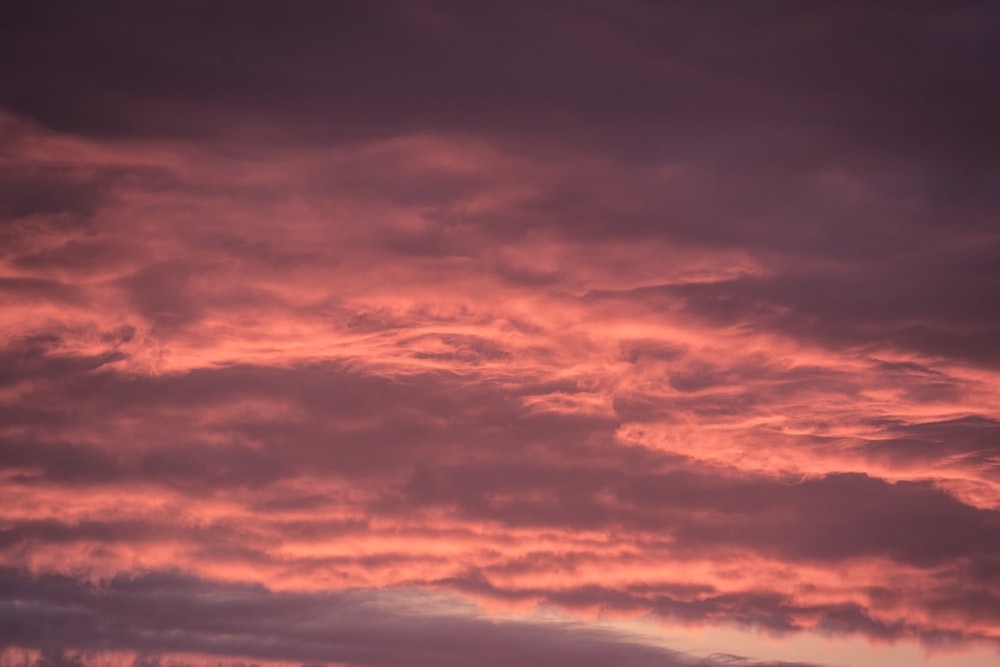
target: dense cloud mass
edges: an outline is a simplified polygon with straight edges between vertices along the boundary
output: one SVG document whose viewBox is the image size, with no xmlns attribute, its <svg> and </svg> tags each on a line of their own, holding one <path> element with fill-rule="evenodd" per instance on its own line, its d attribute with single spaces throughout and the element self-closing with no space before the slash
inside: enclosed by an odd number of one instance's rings
<svg viewBox="0 0 1000 667">
<path fill-rule="evenodd" d="M 694 655 L 604 625 L 650 619 L 673 633 L 735 627 L 778 638 L 811 635 L 964 650 L 1000 648 L 1000 139 L 1000 13 L 995 3 L 586 2 L 11 3 L 0 9 L 0 608 L 0 663 L 46 666 L 241 662 L 378 667 L 437 665 L 767 665 L 774 656 Z M 844 664 L 832 654 L 801 656 L 801 663 Z"/>
</svg>

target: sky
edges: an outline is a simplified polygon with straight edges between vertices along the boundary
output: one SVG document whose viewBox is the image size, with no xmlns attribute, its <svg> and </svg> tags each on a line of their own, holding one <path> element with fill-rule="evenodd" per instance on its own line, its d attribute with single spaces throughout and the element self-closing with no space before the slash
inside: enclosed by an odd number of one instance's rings
<svg viewBox="0 0 1000 667">
<path fill-rule="evenodd" d="M 648 0 L 68 2 L 32 1 L 0 5 L 0 666 L 5 667 L 857 667 L 895 665 L 984 667 L 1000 660 L 1000 6 L 993 2 L 653 1 Z"/>
</svg>

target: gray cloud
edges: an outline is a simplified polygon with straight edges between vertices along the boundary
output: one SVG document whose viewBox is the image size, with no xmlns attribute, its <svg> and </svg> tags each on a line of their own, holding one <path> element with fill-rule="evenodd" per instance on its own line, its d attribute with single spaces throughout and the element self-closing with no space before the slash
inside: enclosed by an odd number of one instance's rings
<svg viewBox="0 0 1000 667">
<path fill-rule="evenodd" d="M 567 622 L 494 621 L 479 616 L 469 605 L 439 596 L 407 590 L 278 593 L 259 586 L 214 583 L 173 572 L 150 573 L 131 579 L 120 576 L 98 587 L 57 576 L 26 578 L 9 569 L 0 570 L 0 647 L 47 648 L 39 667 L 66 660 L 65 651 L 130 651 L 143 655 L 184 652 L 248 660 L 344 663 L 366 667 L 407 667 L 478 664 L 487 667 L 515 664 L 531 667 L 556 664 L 679 667 L 712 667 L 723 662 L 709 658 L 696 658 L 644 643 L 626 635 Z M 747 661 L 748 667 L 776 667 L 778 663 Z M 780 663 L 788 667 L 805 667 L 804 663 Z"/>
</svg>

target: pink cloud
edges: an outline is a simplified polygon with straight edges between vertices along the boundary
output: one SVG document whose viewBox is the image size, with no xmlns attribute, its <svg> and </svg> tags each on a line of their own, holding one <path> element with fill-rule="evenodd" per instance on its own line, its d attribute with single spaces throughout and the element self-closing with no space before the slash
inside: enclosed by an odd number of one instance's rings
<svg viewBox="0 0 1000 667">
<path fill-rule="evenodd" d="M 174 659 L 393 665 L 414 654 L 429 664 L 491 660 L 709 664 L 595 629 L 602 619 L 654 618 L 673 627 L 749 627 L 777 635 L 859 636 L 882 642 L 1000 646 L 1000 502 L 997 284 L 992 113 L 996 97 L 983 94 L 986 10 L 917 8 L 904 19 L 886 8 L 798 7 L 774 16 L 708 17 L 696 8 L 599 3 L 574 9 L 386 5 L 352 9 L 304 5 L 279 14 L 253 3 L 236 12 L 224 2 L 193 22 L 172 11 L 18 10 L 0 31 L 23 65 L 0 100 L 0 175 L 9 186 L 0 197 L 0 566 L 4 569 L 0 611 L 13 619 L 26 600 L 38 613 L 2 636 L 2 648 L 29 650 L 40 667 L 107 652 L 126 662 L 161 653 Z M 325 637 L 310 614 L 350 626 L 364 641 Z M 539 613 L 555 608 L 577 620 L 556 628 L 540 623 Z M 459 614 L 437 614 L 442 594 L 466 601 Z M 210 629 L 214 596 L 237 600 Z M 938 44 L 919 77 L 899 76 L 926 55 Z M 414 609 L 397 610 L 395 596 L 415 596 Z"/>
</svg>

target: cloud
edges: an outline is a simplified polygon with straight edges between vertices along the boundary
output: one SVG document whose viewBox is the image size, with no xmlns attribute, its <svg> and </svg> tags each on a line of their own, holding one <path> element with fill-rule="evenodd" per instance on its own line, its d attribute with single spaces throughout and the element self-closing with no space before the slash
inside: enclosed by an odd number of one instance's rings
<svg viewBox="0 0 1000 667">
<path fill-rule="evenodd" d="M 253 2 L 143 8 L 115 2 L 82 8 L 42 2 L 0 9 L 0 67 L 8 84 L 0 94 L 0 218 L 0 562 L 82 595 L 80 628 L 99 628 L 97 601 L 135 586 L 148 590 L 130 601 L 165 651 L 226 652 L 187 625 L 188 648 L 170 645 L 149 602 L 157 576 L 175 579 L 197 612 L 210 595 L 248 596 L 254 606 L 368 605 L 384 587 L 451 592 L 481 601 L 484 611 L 552 605 L 574 615 L 652 615 L 684 624 L 862 636 L 889 641 L 997 642 L 1000 623 L 990 611 L 1000 593 L 998 439 L 997 193 L 995 9 L 977 1 L 913 6 L 776 3 L 768 10 L 600 1 L 576 5 L 473 7 L 444 2 L 274 6 Z M 254 623 L 229 630 L 258 648 L 244 659 L 324 662 L 320 650 L 268 652 L 313 626 L 260 629 Z M 395 664 L 374 646 L 355 656 L 338 643 L 341 659 Z M 517 647 L 525 627 L 500 623 L 496 643 Z M 538 650 L 586 658 L 554 640 Z M 654 659 L 632 647 L 609 662 Z M 121 647 L 141 652 L 140 633 L 123 637 Z M 613 648 L 574 625 L 566 634 Z M 104 593 L 76 581 L 114 581 Z"/>
<path fill-rule="evenodd" d="M 485 666 L 510 664 L 541 665 L 559 663 L 709 667 L 720 662 L 711 658 L 696 658 L 642 642 L 617 632 L 593 629 L 568 621 L 493 620 L 481 617 L 472 606 L 448 598 L 407 590 L 276 593 L 259 586 L 214 583 L 169 571 L 152 573 L 134 578 L 117 577 L 101 587 L 83 586 L 69 578 L 50 575 L 28 580 L 5 569 L 0 580 L 2 589 L 0 647 L 48 648 L 38 666 L 66 662 L 65 649 L 88 651 L 129 651 L 142 655 L 186 653 L 272 662 L 341 663 L 374 667 L 481 664 Z M 764 667 L 777 664 L 748 661 L 742 664 Z"/>
<path fill-rule="evenodd" d="M 190 571 L 228 579 L 249 577 L 296 589 L 318 579 L 333 585 L 421 585 L 479 595 L 486 600 L 557 604 L 568 609 L 658 614 L 687 622 L 749 624 L 784 631 L 814 629 L 916 639 L 946 630 L 970 639 L 996 637 L 972 593 L 996 588 L 1000 526 L 996 510 L 966 504 L 930 481 L 888 481 L 857 473 L 828 473 L 795 481 L 766 472 L 702 464 L 666 452 L 627 446 L 615 439 L 617 422 L 608 416 L 535 410 L 514 389 L 470 374 L 426 373 L 391 379 L 329 362 L 289 367 L 231 366 L 179 374 L 130 376 L 88 360 L 38 366 L 45 391 L 26 394 L 23 407 L 7 412 L 8 433 L 0 440 L 8 525 L 0 532 L 0 552 L 6 562 L 44 572 L 50 569 L 101 578 L 118 570 L 182 564 Z M 989 426 L 973 419 L 952 424 L 907 426 L 914 435 L 949 438 L 955 429 Z M 909 583 L 891 605 L 877 590 L 896 575 Z M 904 464 L 923 471 L 933 453 L 910 447 Z M 891 439 L 869 444 L 873 460 L 904 444 Z M 830 568 L 854 571 L 852 583 L 828 581 Z M 666 563 L 677 572 L 671 580 L 661 581 Z M 536 387 L 532 398 L 564 386 Z M 932 611 L 950 604 L 949 616 L 937 618 Z M 728 573 L 740 561 L 757 565 Z M 688 588 L 675 588 L 688 575 Z"/>
</svg>

